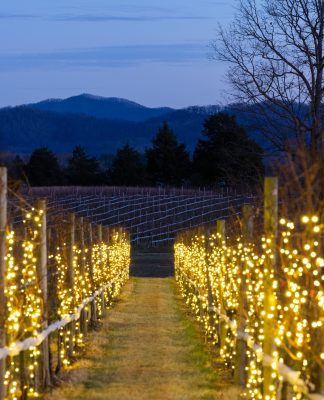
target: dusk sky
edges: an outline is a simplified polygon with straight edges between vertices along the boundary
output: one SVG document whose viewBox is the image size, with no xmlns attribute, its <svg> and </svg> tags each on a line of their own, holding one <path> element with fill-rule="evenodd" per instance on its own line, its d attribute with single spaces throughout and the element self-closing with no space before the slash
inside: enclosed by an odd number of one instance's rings
<svg viewBox="0 0 324 400">
<path fill-rule="evenodd" d="M 1 5 L 0 22 L 1 41 L 0 46 L 0 106 L 14 105 L 42 100 L 48 98 L 63 98 L 82 93 L 88 93 L 110 97 L 124 97 L 147 106 L 161 106 L 182 107 L 190 105 L 204 105 L 227 102 L 223 92 L 226 87 L 225 64 L 210 60 L 212 51 L 209 45 L 216 38 L 218 23 L 227 24 L 233 19 L 235 0 L 63 0 L 3 0 Z"/>
</svg>

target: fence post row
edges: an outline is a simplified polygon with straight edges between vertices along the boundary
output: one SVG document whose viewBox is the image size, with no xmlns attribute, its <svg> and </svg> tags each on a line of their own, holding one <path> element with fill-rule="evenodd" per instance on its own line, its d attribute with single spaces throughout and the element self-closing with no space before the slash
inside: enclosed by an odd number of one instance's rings
<svg viewBox="0 0 324 400">
<path fill-rule="evenodd" d="M 77 334 L 85 334 L 90 326 L 96 326 L 98 316 L 96 304 L 101 304 L 101 317 L 105 316 L 106 305 L 114 296 L 108 298 L 108 294 L 103 291 L 101 297 L 97 297 L 81 311 L 80 322 L 73 321 L 54 331 L 42 341 L 37 350 L 37 360 L 34 360 L 35 374 L 28 374 L 27 362 L 28 354 L 23 348 L 17 355 L 8 357 L 16 357 L 15 359 L 3 357 L 0 361 L 0 400 L 5 400 L 9 394 L 6 381 L 6 368 L 14 359 L 15 367 L 14 372 L 16 381 L 12 386 L 16 390 L 15 396 L 25 400 L 29 395 L 29 390 L 39 393 L 56 380 L 55 374 L 59 372 L 67 354 L 68 359 L 73 360 L 77 343 Z M 105 245 L 112 241 L 110 236 L 113 231 L 100 225 L 93 226 L 82 217 L 77 220 L 75 214 L 71 213 L 66 215 L 62 239 L 65 243 L 63 249 L 59 247 L 58 259 L 66 263 L 66 270 L 63 285 L 68 289 L 71 302 L 71 312 L 78 306 L 74 294 L 75 280 L 80 278 L 75 269 L 78 257 L 81 276 L 89 275 L 92 292 L 100 287 L 101 282 L 95 282 L 92 245 L 98 244 L 98 267 L 110 268 L 109 257 L 106 253 L 110 249 Z M 37 286 L 41 295 L 42 313 L 40 331 L 46 330 L 52 320 L 56 316 L 57 306 L 55 297 L 57 280 L 61 272 L 54 271 L 56 263 L 56 257 L 55 252 L 57 235 L 49 230 L 47 224 L 47 203 L 45 199 L 37 199 L 34 206 L 38 217 L 33 221 L 38 223 L 38 235 L 35 241 L 35 255 Z M 9 247 L 11 253 L 11 244 L 7 243 L 7 234 L 9 229 L 7 204 L 8 200 L 7 171 L 6 167 L 0 167 L 0 349 L 6 348 L 8 344 L 7 331 L 7 319 L 8 315 L 6 289 L 6 278 L 7 252 Z M 57 342 L 56 351 L 58 356 L 53 359 L 50 344 L 54 337 Z M 23 240 L 29 240 L 27 226 L 18 227 L 22 234 Z M 117 242 L 121 244 L 124 233 L 120 228 Z M 9 376 L 8 380 L 10 389 L 12 381 L 11 370 L 8 370 Z M 76 239 L 80 250 L 76 251 Z M 115 263 L 112 259 L 112 268 Z M 56 362 L 56 368 L 52 363 Z M 120 266 L 116 264 L 116 269 Z"/>
<path fill-rule="evenodd" d="M 264 230 L 266 249 L 267 249 L 264 267 L 264 309 L 265 313 L 264 326 L 264 336 L 263 349 L 264 353 L 273 356 L 275 348 L 275 344 L 273 332 L 273 323 L 276 310 L 276 299 L 272 283 L 276 270 L 277 263 L 276 250 L 277 235 L 278 213 L 278 178 L 274 177 L 266 177 L 264 185 Z M 263 394 L 264 398 L 271 398 L 273 394 L 274 388 L 272 383 L 273 379 L 272 375 L 273 371 L 271 366 L 264 366 L 263 375 Z"/>
<path fill-rule="evenodd" d="M 6 251 L 6 236 L 7 214 L 7 169 L 4 167 L 0 167 L 0 348 L 5 346 L 6 333 L 5 332 L 6 308 L 5 287 L 6 265 L 5 261 Z M 3 400 L 5 397 L 5 387 L 4 383 L 5 373 L 5 359 L 0 360 L 0 400 Z"/>
</svg>

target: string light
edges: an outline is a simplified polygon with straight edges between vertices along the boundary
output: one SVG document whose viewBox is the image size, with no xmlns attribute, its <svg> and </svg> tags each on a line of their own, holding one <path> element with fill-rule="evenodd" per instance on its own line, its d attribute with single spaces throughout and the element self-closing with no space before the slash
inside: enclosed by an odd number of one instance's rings
<svg viewBox="0 0 324 400">
<path fill-rule="evenodd" d="M 245 333 L 249 335 L 254 343 L 261 345 L 254 350 L 248 348 L 246 369 L 247 377 L 245 397 L 260 400 L 264 398 L 263 362 L 262 349 L 265 337 L 265 320 L 271 320 L 274 348 L 271 354 L 272 364 L 271 381 L 267 390 L 269 400 L 277 399 L 282 386 L 282 378 L 278 373 L 278 364 L 284 363 L 294 370 L 300 372 L 300 377 L 307 384 L 310 391 L 314 391 L 314 371 L 324 368 L 324 355 L 319 353 L 324 332 L 324 288 L 323 273 L 324 263 L 319 244 L 322 228 L 317 215 L 304 215 L 295 223 L 287 218 L 281 218 L 277 247 L 279 258 L 274 272 L 267 269 L 266 259 L 274 260 L 273 245 L 273 238 L 263 237 L 260 242 L 245 244 L 240 237 L 231 239 L 231 244 L 219 243 L 221 238 L 214 234 L 208 236 L 187 233 L 179 237 L 175 245 L 175 258 L 176 278 L 184 298 L 204 327 L 206 333 L 215 343 L 219 343 L 219 334 L 220 314 L 225 313 L 226 338 L 220 350 L 221 355 L 229 368 L 234 369 L 236 352 L 236 330 L 238 325 L 240 301 L 245 301 Z M 270 282 L 275 302 L 270 311 L 266 312 L 264 302 L 266 294 L 265 279 Z M 296 400 L 304 398 L 297 386 L 293 388 Z M 240 294 L 240 284 L 243 276 L 245 283 L 245 292 Z"/>
<path fill-rule="evenodd" d="M 49 262 L 53 265 L 56 279 L 55 292 L 51 294 L 56 297 L 56 314 L 50 316 L 55 320 L 62 319 L 76 313 L 78 308 L 86 298 L 91 297 L 93 293 L 114 279 L 114 283 L 104 293 L 108 306 L 119 293 L 123 285 L 129 277 L 130 253 L 130 243 L 127 235 L 123 230 L 113 233 L 111 244 L 96 243 L 81 250 L 80 243 L 75 243 L 72 249 L 73 288 L 69 286 L 67 281 L 68 271 L 67 253 L 68 249 L 64 235 L 59 235 L 60 239 L 56 247 L 48 256 Z M 18 240 L 14 231 L 7 232 L 6 277 L 6 308 L 7 312 L 6 327 L 8 347 L 13 347 L 17 341 L 35 337 L 42 331 L 42 321 L 44 310 L 43 297 L 37 273 L 42 216 L 43 210 L 32 209 L 24 215 L 23 225 L 24 239 Z M 10 357 L 7 363 L 5 376 L 6 400 L 15 400 L 21 398 L 35 398 L 40 396 L 38 377 L 40 351 L 38 347 L 31 347 L 19 356 Z M 64 366 L 71 363 L 69 347 L 73 344 L 73 356 L 77 347 L 84 346 L 84 340 L 79 321 L 62 329 L 58 332 L 60 339 L 60 358 Z M 93 267 L 94 279 L 89 276 Z M 103 304 L 96 300 L 98 306 Z"/>
<path fill-rule="evenodd" d="M 18 245 L 15 241 L 15 235 L 13 231 L 7 235 L 6 278 L 6 289 L 5 293 L 7 300 L 7 312 L 8 314 L 5 327 L 8 335 L 9 347 L 18 340 L 22 340 L 28 337 L 35 337 L 38 333 L 41 327 L 43 306 L 42 301 L 42 292 L 39 286 L 37 275 L 37 244 L 39 240 L 41 225 L 40 221 L 43 211 L 33 209 L 25 215 L 24 223 L 25 239 Z M 31 348 L 24 353 L 25 375 L 24 387 L 21 382 L 20 373 L 21 361 L 15 357 L 11 358 L 8 364 L 5 376 L 5 384 L 8 395 L 7 399 L 19 399 L 23 394 L 29 398 L 38 397 L 35 376 L 38 363 L 39 354 L 39 349 L 35 348 Z M 15 246 L 22 252 L 22 260 L 20 266 L 16 261 L 14 255 Z"/>
</svg>

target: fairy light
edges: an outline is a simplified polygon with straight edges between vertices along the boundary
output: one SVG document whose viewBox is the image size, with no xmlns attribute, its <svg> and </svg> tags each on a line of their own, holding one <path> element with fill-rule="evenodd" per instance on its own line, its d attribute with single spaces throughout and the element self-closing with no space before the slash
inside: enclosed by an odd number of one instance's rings
<svg viewBox="0 0 324 400">
<path fill-rule="evenodd" d="M 43 309 L 42 300 L 42 293 L 38 284 L 37 271 L 37 251 L 36 246 L 39 240 L 41 225 L 40 221 L 43 211 L 32 209 L 31 212 L 25 214 L 24 225 L 25 233 L 26 238 L 20 242 L 16 242 L 14 232 L 10 232 L 7 236 L 6 277 L 6 288 L 7 308 L 8 316 L 6 324 L 6 330 L 8 335 L 9 347 L 18 340 L 22 340 L 28 337 L 36 337 L 41 327 Z M 5 380 L 6 389 L 8 393 L 7 399 L 15 399 L 20 397 L 23 392 L 29 398 L 39 397 L 36 385 L 36 372 L 40 351 L 36 348 L 30 348 L 25 354 L 25 361 L 27 373 L 25 387 L 21 387 L 19 360 L 14 357 L 9 360 L 8 366 L 6 371 Z M 21 265 L 17 263 L 14 257 L 14 247 L 22 253 Z"/>
<path fill-rule="evenodd" d="M 223 311 L 230 320 L 234 321 L 235 327 L 226 324 L 226 340 L 220 351 L 226 365 L 233 370 L 236 348 L 235 330 L 238 323 L 239 288 L 241 276 L 240 267 L 245 278 L 246 289 L 245 294 L 246 304 L 246 333 L 252 337 L 254 342 L 260 344 L 260 350 L 247 349 L 247 380 L 245 397 L 259 400 L 264 399 L 262 350 L 264 339 L 264 321 L 269 318 L 273 323 L 273 336 L 275 348 L 270 355 L 273 359 L 271 378 L 268 389 L 269 400 L 276 399 L 282 378 L 278 373 L 278 363 L 282 362 L 300 373 L 300 377 L 312 387 L 314 364 L 324 369 L 324 353 L 317 354 L 324 332 L 324 283 L 323 274 L 324 262 L 319 245 L 323 228 L 317 215 L 304 215 L 295 223 L 286 217 L 280 219 L 278 251 L 279 256 L 278 269 L 275 274 L 267 270 L 265 259 L 274 257 L 272 239 L 264 237 L 260 243 L 243 244 L 240 237 L 227 244 L 220 244 L 217 235 L 213 234 L 206 238 L 196 234 L 187 234 L 179 238 L 174 245 L 176 277 L 180 290 L 186 301 L 204 327 L 207 334 L 216 344 L 218 340 L 216 328 L 220 318 L 216 315 L 213 320 L 208 312 L 208 290 L 205 277 L 208 268 L 213 296 L 213 309 Z M 264 309 L 265 287 L 265 278 L 270 279 L 276 302 L 269 312 Z M 299 399 L 303 398 L 297 387 L 292 387 L 296 392 L 294 398 Z"/>
<path fill-rule="evenodd" d="M 64 241 L 56 250 L 55 258 L 58 275 L 57 294 L 59 302 L 58 309 L 58 314 L 62 318 L 75 313 L 83 300 L 102 287 L 106 285 L 116 277 L 121 276 L 112 286 L 104 292 L 107 307 L 115 297 L 119 294 L 122 287 L 129 277 L 128 272 L 120 273 L 129 269 L 126 267 L 130 265 L 130 244 L 125 232 L 121 232 L 118 240 L 118 234 L 114 233 L 110 244 L 102 242 L 95 243 L 90 247 L 84 248 L 84 274 L 81 273 L 81 262 L 82 252 L 77 243 L 73 247 L 73 267 L 74 283 L 73 288 L 69 288 L 66 283 L 66 278 L 68 271 L 66 256 L 67 250 L 67 245 Z M 61 351 L 60 355 L 63 365 L 68 366 L 71 362 L 68 355 L 70 346 L 70 332 L 66 332 L 66 328 L 62 328 L 60 333 L 61 341 Z M 75 323 L 75 334 L 72 341 L 74 348 L 84 346 L 84 338 L 80 330 L 80 322 Z M 96 308 L 99 316 L 103 316 L 102 304 L 99 297 L 95 298 Z M 90 277 L 90 264 L 92 262 L 93 280 Z"/>
<path fill-rule="evenodd" d="M 108 303 L 119 294 L 122 287 L 129 277 L 130 253 L 130 242 L 126 233 L 121 230 L 115 233 L 110 244 L 101 243 L 86 247 L 82 252 L 79 243 L 74 244 L 72 265 L 74 280 L 74 284 L 72 288 L 67 285 L 67 245 L 62 234 L 57 246 L 48 257 L 53 266 L 56 273 L 56 313 L 50 317 L 56 320 L 64 318 L 76 312 L 82 301 L 91 296 L 97 290 L 114 280 L 114 284 L 109 287 L 105 294 Z M 24 215 L 24 240 L 18 239 L 14 231 L 7 232 L 6 274 L 6 306 L 7 312 L 6 327 L 8 347 L 13 347 L 17 341 L 21 341 L 27 338 L 36 337 L 42 329 L 43 307 L 42 301 L 43 297 L 37 274 L 38 249 L 43 211 L 32 209 Z M 38 347 L 30 347 L 24 354 L 24 361 L 22 365 L 20 358 L 15 356 L 8 359 L 4 381 L 7 393 L 6 400 L 15 400 L 21 398 L 34 398 L 39 397 L 37 380 L 40 351 Z M 69 325 L 58 332 L 61 339 L 60 358 L 64 366 L 70 365 L 69 350 L 71 336 L 74 349 L 85 345 L 84 338 L 80 330 L 80 324 L 77 320 L 73 332 Z M 94 280 L 90 279 L 90 254 L 93 254 Z M 25 378 L 21 380 L 23 366 Z"/>
</svg>

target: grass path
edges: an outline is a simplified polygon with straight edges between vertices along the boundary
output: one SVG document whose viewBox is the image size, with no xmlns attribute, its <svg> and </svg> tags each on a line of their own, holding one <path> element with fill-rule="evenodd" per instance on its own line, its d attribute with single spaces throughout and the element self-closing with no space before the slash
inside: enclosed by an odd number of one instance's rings
<svg viewBox="0 0 324 400">
<path fill-rule="evenodd" d="M 211 357 L 196 326 L 186 314 L 186 310 L 176 294 L 174 279 L 170 278 L 131 278 L 124 289 L 119 301 L 109 312 L 101 330 L 90 335 L 88 350 L 82 360 L 75 364 L 61 388 L 55 390 L 45 398 L 51 400 L 83 399 L 92 400 L 106 399 L 115 400 L 151 400 L 236 399 L 236 391 L 230 387 L 228 379 L 222 370 L 211 366 Z"/>
</svg>

